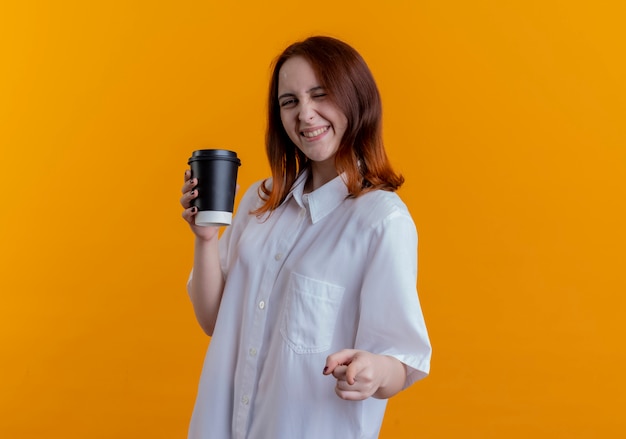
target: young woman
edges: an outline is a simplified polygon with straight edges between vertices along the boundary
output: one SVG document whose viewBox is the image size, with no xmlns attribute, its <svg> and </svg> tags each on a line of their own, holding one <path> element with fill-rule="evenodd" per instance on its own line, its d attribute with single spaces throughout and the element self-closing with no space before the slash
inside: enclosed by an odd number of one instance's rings
<svg viewBox="0 0 626 439">
<path fill-rule="evenodd" d="M 206 357 L 188 438 L 318 439 L 323 438 L 377 438 L 388 398 L 429 373 L 431 350 L 416 290 L 417 262 L 417 237 L 414 223 L 406 207 L 395 192 L 404 180 L 391 169 L 382 142 L 380 97 L 372 75 L 362 57 L 349 45 L 330 37 L 312 37 L 289 46 L 275 61 L 270 85 L 266 145 L 273 178 L 255 184 L 244 194 L 233 222 L 218 241 L 217 228 L 195 226 L 192 200 L 197 196 L 196 181 L 186 172 L 182 198 L 183 215 L 195 235 L 194 265 L 188 289 L 199 324 L 212 339 Z"/>
</svg>

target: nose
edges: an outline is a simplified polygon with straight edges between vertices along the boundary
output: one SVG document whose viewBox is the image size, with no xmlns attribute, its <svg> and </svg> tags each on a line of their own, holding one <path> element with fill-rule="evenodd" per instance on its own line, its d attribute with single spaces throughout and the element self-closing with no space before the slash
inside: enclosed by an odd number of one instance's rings
<svg viewBox="0 0 626 439">
<path fill-rule="evenodd" d="M 314 103 L 309 99 L 301 101 L 298 117 L 300 121 L 307 121 L 312 119 L 315 114 L 315 110 Z"/>
</svg>

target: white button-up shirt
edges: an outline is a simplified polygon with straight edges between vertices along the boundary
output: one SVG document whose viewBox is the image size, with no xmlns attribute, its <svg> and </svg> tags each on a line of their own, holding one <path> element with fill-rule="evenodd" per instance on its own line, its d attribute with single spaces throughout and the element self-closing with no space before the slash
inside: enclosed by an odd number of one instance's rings
<svg viewBox="0 0 626 439">
<path fill-rule="evenodd" d="M 296 182 L 289 196 L 270 216 L 259 219 L 248 212 L 260 206 L 257 183 L 244 195 L 232 224 L 220 239 L 220 258 L 226 282 L 215 328 L 205 360 L 189 431 L 189 439 L 262 439 L 377 438 L 387 401 L 371 398 L 361 401 L 343 401 L 334 392 L 336 379 L 322 374 L 327 355 L 343 349 L 352 348 L 395 357 L 407 366 L 407 386 L 429 373 L 431 350 L 416 290 L 417 262 L 417 237 L 415 227 L 407 208 L 394 192 L 375 191 L 350 199 L 342 176 L 338 177 L 309 194 L 303 194 L 306 172 Z"/>
</svg>

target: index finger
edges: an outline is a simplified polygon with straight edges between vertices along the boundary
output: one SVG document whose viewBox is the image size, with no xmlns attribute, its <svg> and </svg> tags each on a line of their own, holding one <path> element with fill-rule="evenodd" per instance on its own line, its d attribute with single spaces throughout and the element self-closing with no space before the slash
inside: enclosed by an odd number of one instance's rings
<svg viewBox="0 0 626 439">
<path fill-rule="evenodd" d="M 330 355 L 327 357 L 325 367 L 323 373 L 327 375 L 331 374 L 338 366 L 347 365 L 351 363 L 354 356 L 357 351 L 352 349 L 345 349 Z"/>
<path fill-rule="evenodd" d="M 347 381 L 347 377 L 346 375 L 348 367 L 347 365 L 338 365 L 340 366 L 335 367 L 333 371 L 332 372 L 333 377 L 339 380 Z"/>
</svg>

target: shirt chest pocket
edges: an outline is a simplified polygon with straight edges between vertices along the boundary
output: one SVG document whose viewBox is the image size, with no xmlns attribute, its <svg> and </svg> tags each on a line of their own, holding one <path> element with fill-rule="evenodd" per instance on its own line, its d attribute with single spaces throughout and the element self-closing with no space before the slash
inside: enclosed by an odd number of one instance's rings
<svg viewBox="0 0 626 439">
<path fill-rule="evenodd" d="M 324 352 L 330 348 L 344 291 L 342 287 L 306 277 L 296 273 L 291 273 L 281 325 L 281 333 L 284 340 L 293 351 L 299 354 L 315 353 Z"/>
</svg>

